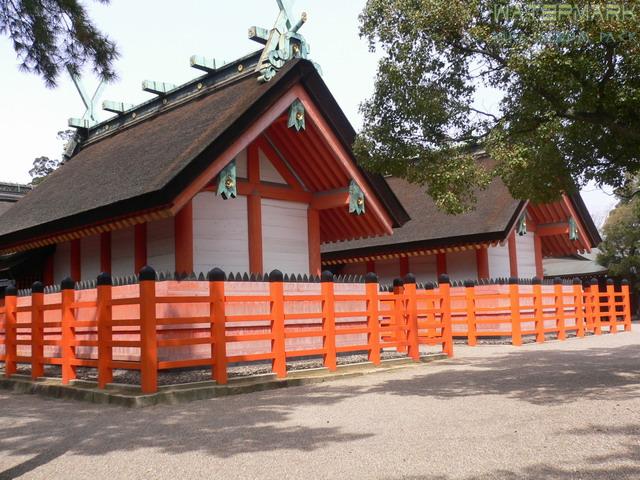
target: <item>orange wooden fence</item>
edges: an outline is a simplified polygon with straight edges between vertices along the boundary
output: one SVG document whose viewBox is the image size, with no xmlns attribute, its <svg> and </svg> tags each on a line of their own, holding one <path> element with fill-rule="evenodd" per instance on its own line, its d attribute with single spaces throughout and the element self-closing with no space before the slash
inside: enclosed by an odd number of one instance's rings
<svg viewBox="0 0 640 480">
<path fill-rule="evenodd" d="M 155 270 L 145 266 L 134 285 L 113 286 L 109 274 L 100 274 L 94 288 L 79 290 L 70 278 L 62 282 L 60 292 L 46 293 L 42 284 L 35 282 L 29 296 L 18 296 L 14 288 L 7 289 L 4 304 L 0 309 L 0 346 L 4 346 L 0 361 L 4 362 L 6 376 L 16 374 L 18 364 L 30 364 L 33 379 L 43 376 L 45 364 L 61 366 L 62 382 L 66 384 L 77 377 L 77 367 L 97 368 L 99 387 L 112 383 L 115 369 L 139 369 L 142 392 L 157 392 L 158 371 L 190 367 L 210 367 L 212 379 L 221 384 L 227 383 L 227 368 L 230 363 L 270 361 L 274 373 L 281 378 L 287 375 L 287 358 L 320 356 L 328 370 L 336 370 L 339 353 L 365 351 L 373 364 L 381 364 L 381 350 L 391 349 L 406 353 L 415 360 L 419 359 L 422 345 L 440 346 L 447 355 L 453 355 L 451 318 L 448 308 L 449 285 L 443 284 L 436 290 L 419 290 L 410 276 L 406 285 L 391 292 L 381 291 L 375 274 L 368 274 L 362 283 L 334 283 L 333 275 L 326 273 L 314 283 L 285 282 L 282 274 L 276 270 L 261 282 L 246 282 L 251 288 L 241 289 L 243 282 L 227 282 L 223 271 L 214 268 L 206 281 L 157 281 Z"/>
<path fill-rule="evenodd" d="M 36 282 L 28 295 L 19 295 L 15 288 L 8 288 L 0 312 L 0 361 L 4 362 L 6 377 L 16 373 L 18 364 L 30 364 L 32 378 L 43 377 L 45 365 L 59 365 L 65 385 L 77 377 L 77 367 L 96 368 L 99 387 L 112 383 L 114 369 L 139 370 L 142 391 L 157 392 L 158 371 L 192 367 L 210 367 L 212 380 L 226 384 L 229 364 L 269 361 L 277 378 L 287 376 L 287 359 L 320 356 L 325 367 L 334 372 L 341 352 L 365 352 L 373 365 L 381 363 L 381 350 L 397 350 L 417 361 L 427 345 L 439 347 L 448 355 L 453 356 L 453 337 L 466 338 L 471 346 L 481 337 L 510 337 L 513 345 L 521 345 L 526 335 L 541 343 L 549 333 L 562 340 L 571 332 L 578 336 L 631 330 L 629 287 L 626 281 L 617 288 L 610 279 L 602 290 L 594 280 L 584 287 L 580 282 L 543 284 L 540 280 L 457 284 L 442 275 L 439 285 L 417 285 L 412 275 L 394 282 L 393 290 L 380 287 L 375 273 L 355 281 L 337 282 L 328 271 L 321 277 L 289 281 L 277 270 L 264 278 L 229 281 L 220 269 L 211 270 L 206 280 L 158 281 L 155 271 L 147 266 L 126 285 L 113 285 L 109 274 L 101 274 L 93 286 L 65 279 L 57 292 Z"/>
</svg>

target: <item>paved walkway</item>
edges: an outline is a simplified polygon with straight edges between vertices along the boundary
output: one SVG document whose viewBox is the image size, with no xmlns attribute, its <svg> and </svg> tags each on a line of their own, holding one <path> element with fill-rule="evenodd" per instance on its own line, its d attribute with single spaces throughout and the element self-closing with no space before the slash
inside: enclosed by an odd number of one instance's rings
<svg viewBox="0 0 640 480">
<path fill-rule="evenodd" d="M 640 479 L 640 327 L 633 332 L 515 348 L 504 346 L 456 347 L 456 360 L 310 386 L 141 410 L 130 410 L 0 392 L 0 478 L 129 479 L 235 478 L 300 479 L 332 478 L 437 479 Z"/>
</svg>

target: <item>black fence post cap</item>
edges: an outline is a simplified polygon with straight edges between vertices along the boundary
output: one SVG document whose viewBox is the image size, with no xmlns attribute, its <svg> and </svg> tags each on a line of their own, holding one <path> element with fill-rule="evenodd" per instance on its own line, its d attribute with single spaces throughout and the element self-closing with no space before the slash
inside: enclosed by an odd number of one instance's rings
<svg viewBox="0 0 640 480">
<path fill-rule="evenodd" d="M 404 284 L 415 284 L 416 282 L 416 277 L 411 273 L 407 273 L 404 278 L 404 280 L 403 278 Z"/>
<path fill-rule="evenodd" d="M 471 280 L 465 280 L 464 285 L 465 288 L 470 288 L 475 287 L 475 281 Z"/>
<path fill-rule="evenodd" d="M 598 280 L 595 277 L 590 279 L 590 284 L 594 286 L 599 284 Z"/>
<path fill-rule="evenodd" d="M 332 272 L 328 270 L 326 270 L 322 272 L 321 277 L 321 283 L 333 283 L 334 281 L 334 276 Z"/>
<path fill-rule="evenodd" d="M 215 267 L 208 272 L 207 276 L 207 280 L 211 282 L 220 281 L 225 281 L 226 277 L 225 272 L 221 269 L 217 267 Z"/>
<path fill-rule="evenodd" d="M 402 279 L 400 278 L 395 278 L 393 281 L 393 287 L 396 288 L 403 287 L 404 285 L 404 283 Z"/>
<path fill-rule="evenodd" d="M 625 278 L 621 282 L 622 285 L 628 286 L 630 284 L 629 280 Z"/>
<path fill-rule="evenodd" d="M 450 279 L 448 275 L 446 274 L 441 274 L 438 278 L 438 282 L 440 283 L 444 283 L 448 284 L 450 283 Z"/>
<path fill-rule="evenodd" d="M 99 286 L 111 286 L 112 284 L 112 278 L 109 272 L 101 272 L 98 276 L 96 281 L 96 285 Z"/>
<path fill-rule="evenodd" d="M 608 286 L 609 285 L 614 285 L 614 280 L 612 278 L 608 278 L 606 282 Z"/>
<path fill-rule="evenodd" d="M 61 290 L 71 290 L 75 289 L 75 280 L 68 276 L 63 279 L 61 283 Z"/>
<path fill-rule="evenodd" d="M 156 274 L 155 270 L 151 267 L 147 265 L 140 270 L 139 275 L 139 280 L 142 281 L 155 281 L 156 279 Z"/>
<path fill-rule="evenodd" d="M 534 277 L 533 279 L 532 277 L 532 284 L 535 285 L 540 285 L 542 283 L 542 279 L 538 277 Z"/>
<path fill-rule="evenodd" d="M 366 274 L 365 279 L 365 283 L 369 284 L 374 283 L 378 283 L 378 278 L 377 274 L 373 272 L 370 272 Z"/>
<path fill-rule="evenodd" d="M 517 285 L 518 283 L 518 278 L 514 277 L 510 277 L 508 280 L 508 283 L 511 285 Z"/>
<path fill-rule="evenodd" d="M 553 284 L 555 285 L 559 285 L 563 283 L 563 282 L 562 278 L 558 277 L 555 277 L 553 280 Z"/>
<path fill-rule="evenodd" d="M 284 278 L 284 276 L 282 272 L 276 269 L 275 269 L 269 273 L 269 281 L 272 282 L 282 282 Z"/>
<path fill-rule="evenodd" d="M 38 281 L 37 281 L 33 283 L 31 289 L 32 293 L 44 293 L 44 285 L 42 282 Z"/>
<path fill-rule="evenodd" d="M 576 277 L 572 280 L 573 285 L 581 285 L 582 282 L 581 282 L 580 278 Z"/>
</svg>

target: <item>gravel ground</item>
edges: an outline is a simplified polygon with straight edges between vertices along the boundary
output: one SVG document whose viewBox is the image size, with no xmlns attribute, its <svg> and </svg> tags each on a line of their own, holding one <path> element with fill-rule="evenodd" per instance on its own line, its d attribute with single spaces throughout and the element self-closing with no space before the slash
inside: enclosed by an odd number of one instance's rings
<svg viewBox="0 0 640 480">
<path fill-rule="evenodd" d="M 640 479 L 640 330 L 636 324 L 633 332 L 517 347 L 499 345 L 457 346 L 454 360 L 306 386 L 137 410 L 49 399 L 0 391 L 0 478 L 131 479 L 221 478 L 226 479 L 434 479 L 438 480 L 539 479 Z"/>
<path fill-rule="evenodd" d="M 206 368 L 193 368 L 159 372 L 158 385 L 173 385 L 211 380 L 211 370 Z M 248 364 L 235 364 L 228 366 L 228 372 L 229 378 L 246 377 L 271 373 L 271 363 L 267 361 Z M 288 371 L 293 371 L 318 368 L 323 366 L 322 358 L 301 358 L 288 361 L 287 366 Z M 140 385 L 140 372 L 132 370 L 114 370 L 114 383 L 133 385 Z M 368 355 L 364 352 L 350 354 L 338 354 L 337 365 L 343 365 L 366 362 Z M 97 370 L 92 368 L 85 368 L 79 367 L 77 371 L 77 378 L 81 380 L 97 381 Z M 48 365 L 45 368 L 45 377 L 56 378 L 61 377 L 61 367 Z M 392 351 L 383 351 L 380 357 L 384 360 L 400 358 L 406 358 L 408 355 Z M 18 366 L 18 374 L 30 375 L 31 369 L 29 365 L 22 364 Z M 0 369 L 0 373 L 4 370 Z"/>
</svg>

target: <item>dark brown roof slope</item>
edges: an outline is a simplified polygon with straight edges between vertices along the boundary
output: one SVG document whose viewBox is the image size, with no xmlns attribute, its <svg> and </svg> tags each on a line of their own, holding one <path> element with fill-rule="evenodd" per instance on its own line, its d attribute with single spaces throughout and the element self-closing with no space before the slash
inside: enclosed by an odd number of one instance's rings
<svg viewBox="0 0 640 480">
<path fill-rule="evenodd" d="M 393 235 L 362 240 L 341 242 L 323 245 L 323 259 L 327 260 L 371 253 L 381 253 L 442 246 L 455 243 L 503 240 L 517 218 L 525 203 L 514 199 L 500 180 L 494 180 L 486 190 L 478 192 L 477 197 L 478 201 L 476 210 L 466 214 L 454 216 L 443 213 L 425 193 L 422 188 L 399 178 L 386 178 L 387 182 L 412 219 L 403 226 L 395 229 Z"/>
<path fill-rule="evenodd" d="M 300 81 L 314 99 L 323 101 L 317 106 L 328 117 L 342 141 L 351 142 L 353 130 L 314 67 L 309 61 L 295 60 L 285 66 L 272 81 L 260 84 L 251 72 L 173 108 L 168 109 L 94 142 L 89 142 L 73 157 L 3 215 L 0 224 L 0 246 L 6 246 L 42 235 L 80 227 L 112 217 L 125 215 L 168 204 L 248 127 L 257 118 L 263 113 L 285 92 Z M 407 215 L 389 189 L 381 188 L 380 195 L 396 226 L 401 225 Z M 380 178 L 368 176 L 370 182 L 379 184 Z"/>
</svg>

